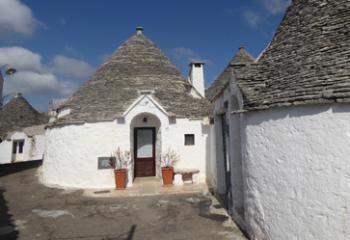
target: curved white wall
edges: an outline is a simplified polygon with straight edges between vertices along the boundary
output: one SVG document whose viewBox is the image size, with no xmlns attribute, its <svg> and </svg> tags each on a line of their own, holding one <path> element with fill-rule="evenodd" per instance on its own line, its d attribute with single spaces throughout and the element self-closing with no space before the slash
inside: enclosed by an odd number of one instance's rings
<svg viewBox="0 0 350 240">
<path fill-rule="evenodd" d="M 43 162 L 43 171 L 42 182 L 48 184 L 66 187 L 89 188 L 114 188 L 114 177 L 112 169 L 97 169 L 97 157 L 108 157 L 116 150 L 118 146 L 123 150 L 128 150 L 132 149 L 131 142 L 132 127 L 149 126 L 153 122 L 143 123 L 140 121 L 132 121 L 139 118 L 140 114 L 144 114 L 148 116 L 157 116 L 160 123 L 160 139 L 162 153 L 170 148 L 180 154 L 180 160 L 175 167 L 182 168 L 195 168 L 201 170 L 196 180 L 205 182 L 206 144 L 208 132 L 208 125 L 204 124 L 203 120 L 178 119 L 170 121 L 163 111 L 150 100 L 146 97 L 139 102 L 129 110 L 122 121 L 116 121 L 93 123 L 87 123 L 80 125 L 72 125 L 48 129 L 46 133 L 47 143 L 45 158 Z M 194 146 L 184 146 L 184 134 L 195 134 L 196 142 Z M 131 185 L 132 173 L 133 169 L 129 169 L 129 186 Z"/>
<path fill-rule="evenodd" d="M 245 186 L 245 217 L 250 233 L 254 233 L 255 239 L 290 240 L 308 240 L 312 239 L 323 240 L 350 239 L 350 105 L 334 105 L 332 106 L 315 106 L 268 110 L 249 113 L 245 114 L 245 128 L 242 145 L 243 145 Z"/>
</svg>

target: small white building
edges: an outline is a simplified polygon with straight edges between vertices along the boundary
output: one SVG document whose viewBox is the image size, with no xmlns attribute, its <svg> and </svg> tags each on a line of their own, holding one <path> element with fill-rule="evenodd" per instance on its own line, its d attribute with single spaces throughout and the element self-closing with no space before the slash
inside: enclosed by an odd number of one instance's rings
<svg viewBox="0 0 350 240">
<path fill-rule="evenodd" d="M 42 181 L 47 184 L 65 187 L 90 188 L 111 188 L 115 187 L 113 172 L 106 163 L 111 155 L 119 148 L 123 151 L 130 151 L 133 158 L 128 170 L 128 186 L 132 185 L 135 177 L 155 176 L 161 177 L 160 155 L 169 149 L 173 150 L 180 156 L 180 160 L 175 164 L 175 169 L 199 169 L 199 174 L 195 175 L 196 181 L 203 183 L 206 179 L 206 171 L 209 104 L 204 97 L 203 63 L 191 63 L 191 75 L 189 79 L 185 79 L 159 48 L 154 45 L 143 33 L 143 28 L 137 28 L 137 33 L 120 46 L 92 77 L 65 103 L 58 108 L 56 119 L 51 122 L 46 132 L 47 144 L 43 166 L 43 172 Z"/>
<path fill-rule="evenodd" d="M 270 44 L 257 60 L 253 60 L 245 50 L 241 49 L 235 58 L 205 94 L 213 104 L 212 117 L 214 124 L 211 128 L 211 149 L 215 149 L 208 172 L 213 178 L 211 182 L 216 191 L 225 201 L 233 217 L 247 232 L 251 239 L 288 240 L 307 240 L 350 239 L 350 136 L 350 4 L 349 0 L 327 1 L 316 0 L 304 1 L 294 0 L 288 9 Z"/>
<path fill-rule="evenodd" d="M 17 94 L 14 98 L 5 105 L 0 111 L 0 164 L 34 160 L 42 160 L 45 148 L 45 125 L 48 121 L 48 117 L 44 114 L 37 112 L 24 98 L 21 94 Z"/>
</svg>

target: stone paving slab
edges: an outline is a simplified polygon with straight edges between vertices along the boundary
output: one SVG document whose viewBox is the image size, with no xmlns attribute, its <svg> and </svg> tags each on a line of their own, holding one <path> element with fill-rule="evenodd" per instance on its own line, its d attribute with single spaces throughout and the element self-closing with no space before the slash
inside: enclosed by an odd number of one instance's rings
<svg viewBox="0 0 350 240">
<path fill-rule="evenodd" d="M 89 197 L 123 197 L 152 196 L 159 195 L 180 194 L 203 193 L 209 193 L 208 186 L 204 183 L 187 183 L 181 186 L 172 185 L 168 186 L 163 186 L 163 185 L 160 179 L 153 177 L 145 178 L 136 178 L 134 182 L 132 187 L 129 187 L 124 190 L 106 189 L 89 189 L 84 191 L 83 195 Z"/>
<path fill-rule="evenodd" d="M 23 169 L 19 172 L 13 171 L 9 173 L 3 173 L 0 165 L 0 239 L 40 240 L 77 239 L 91 240 L 104 239 L 123 240 L 172 239 L 176 240 L 185 239 L 201 239 L 205 240 L 222 239 L 241 240 L 245 238 L 216 199 L 207 193 L 174 194 L 136 197 L 111 197 L 107 198 L 85 197 L 82 190 L 61 190 L 43 187 L 35 177 L 37 168 Z"/>
</svg>

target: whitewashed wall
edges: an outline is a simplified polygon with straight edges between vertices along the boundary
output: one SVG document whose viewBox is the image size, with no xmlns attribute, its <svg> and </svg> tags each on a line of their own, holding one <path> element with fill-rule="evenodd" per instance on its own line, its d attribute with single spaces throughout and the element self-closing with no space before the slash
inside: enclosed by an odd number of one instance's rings
<svg viewBox="0 0 350 240">
<path fill-rule="evenodd" d="M 15 132 L 10 134 L 8 138 L 3 140 L 0 144 L 0 164 L 12 163 L 12 150 L 13 140 L 24 140 L 23 155 L 23 160 L 26 161 L 43 159 L 43 156 L 45 148 L 45 135 L 36 135 L 32 137 L 28 137 L 25 133 L 21 132 Z"/>
<path fill-rule="evenodd" d="M 349 160 L 350 152 L 350 105 L 334 105 L 332 106 L 308 106 L 269 110 L 249 113 L 245 114 L 246 121 L 244 138 L 245 174 L 245 216 L 252 239 L 293 240 L 308 240 L 312 239 L 323 240 L 341 240 L 350 239 L 350 164 Z"/>
<path fill-rule="evenodd" d="M 231 191 L 232 197 L 232 201 L 230 204 L 230 211 L 233 217 L 240 226 L 240 227 L 245 228 L 244 217 L 244 197 L 243 174 L 241 144 L 242 119 L 240 114 L 236 115 L 232 115 L 230 112 L 240 110 L 242 102 L 240 93 L 234 82 L 230 80 L 230 83 L 217 98 L 214 103 L 212 111 L 215 119 L 214 125 L 215 125 L 213 133 L 215 137 L 215 146 L 211 146 L 211 151 L 215 152 L 211 160 L 212 169 L 216 169 L 217 173 L 215 178 L 216 186 L 215 191 L 220 195 L 226 194 L 226 191 Z M 224 158 L 222 124 L 220 115 L 222 115 L 226 120 L 229 126 L 228 132 L 229 136 L 229 142 L 228 153 L 231 183 L 231 188 L 227 187 L 225 176 L 225 167 Z"/>
<path fill-rule="evenodd" d="M 208 125 L 202 120 L 194 120 L 182 119 L 170 120 L 162 108 L 150 97 L 147 96 L 136 101 L 124 114 L 124 118 L 115 121 L 94 123 L 86 123 L 82 125 L 72 125 L 54 128 L 47 130 L 47 147 L 45 157 L 43 164 L 43 172 L 42 181 L 46 184 L 66 187 L 89 188 L 114 188 L 114 178 L 113 171 L 109 169 L 99 170 L 97 167 L 97 158 L 110 155 L 118 146 L 123 150 L 128 150 L 132 149 L 132 127 L 148 126 L 152 126 L 152 121 L 145 124 L 136 120 L 146 116 L 157 117 L 161 125 L 159 130 L 161 134 L 161 148 L 163 152 L 170 148 L 176 151 L 181 156 L 180 160 L 175 167 L 184 168 L 196 168 L 200 170 L 200 174 L 196 177 L 198 181 L 205 181 L 205 172 L 206 144 L 208 132 Z M 191 134 L 195 134 L 196 143 L 195 146 L 184 146 L 184 134 Z M 132 180 L 133 169 L 129 169 L 129 179 Z M 133 183 L 129 180 L 128 187 Z"/>
<path fill-rule="evenodd" d="M 209 132 L 207 144 L 207 153 L 206 174 L 207 180 L 206 180 L 208 185 L 212 190 L 217 191 L 217 174 L 216 153 L 216 142 L 215 125 L 211 123 L 209 130 Z"/>
<path fill-rule="evenodd" d="M 2 164 L 11 163 L 12 153 L 12 142 L 13 141 L 4 139 L 0 144 L 0 164 Z"/>
</svg>

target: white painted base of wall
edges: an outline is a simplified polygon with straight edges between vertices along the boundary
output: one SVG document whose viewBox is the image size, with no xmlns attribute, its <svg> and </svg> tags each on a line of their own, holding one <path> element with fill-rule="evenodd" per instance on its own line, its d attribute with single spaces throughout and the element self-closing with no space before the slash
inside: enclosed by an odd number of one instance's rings
<svg viewBox="0 0 350 240">
<path fill-rule="evenodd" d="M 11 163 L 13 159 L 12 149 L 13 145 L 13 140 L 24 140 L 23 153 L 21 157 L 21 161 L 25 161 L 38 160 L 43 159 L 43 155 L 45 150 L 45 141 L 46 143 L 45 135 L 36 135 L 32 137 L 28 137 L 25 133 L 21 132 L 12 132 L 8 138 L 3 140 L 0 144 L 0 164 L 4 164 Z"/>
<path fill-rule="evenodd" d="M 48 129 L 46 134 L 47 140 L 47 148 L 43 165 L 43 175 L 42 179 L 43 183 L 51 185 L 56 185 L 64 187 L 85 188 L 115 188 L 114 175 L 112 169 L 97 169 L 98 157 L 109 157 L 119 147 L 123 150 L 130 150 L 132 145 L 130 135 L 132 131 L 130 123 L 134 117 L 125 118 L 125 123 L 116 123 L 118 121 L 94 123 L 88 123 L 81 125 L 73 125 Z M 205 182 L 206 176 L 205 172 L 206 164 L 206 148 L 207 134 L 206 125 L 200 120 L 176 119 L 176 123 L 170 124 L 167 117 L 163 119 L 160 116 L 161 122 L 160 132 L 161 134 L 161 151 L 165 152 L 168 148 L 172 149 L 180 155 L 180 160 L 175 166 L 179 168 L 193 168 L 201 170 L 196 181 Z M 184 134 L 191 134 L 195 134 L 195 146 L 184 146 Z M 128 186 L 132 186 L 133 174 L 133 166 L 130 166 L 128 174 Z"/>
<path fill-rule="evenodd" d="M 245 175 L 245 217 L 252 239 L 291 240 L 308 240 L 312 239 L 323 240 L 339 240 L 350 239 L 350 169 L 349 165 L 350 147 L 350 105 L 322 106 L 308 106 L 260 111 L 245 114 L 245 135 L 242 143 L 245 159 L 244 163 Z"/>
</svg>

